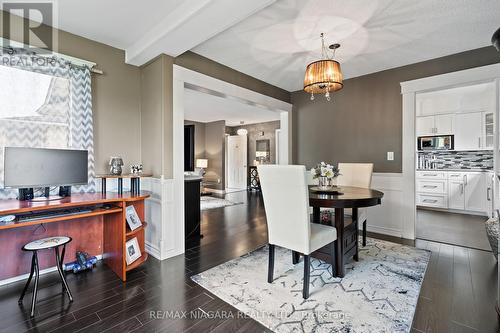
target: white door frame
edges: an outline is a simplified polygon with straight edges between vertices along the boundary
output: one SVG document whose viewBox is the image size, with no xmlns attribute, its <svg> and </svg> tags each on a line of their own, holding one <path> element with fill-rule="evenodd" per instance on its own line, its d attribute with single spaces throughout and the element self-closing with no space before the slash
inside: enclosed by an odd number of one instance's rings
<svg viewBox="0 0 500 333">
<path fill-rule="evenodd" d="M 403 131 L 402 151 L 403 197 L 402 204 L 404 221 L 402 234 L 403 238 L 411 239 L 415 239 L 416 231 L 415 177 L 416 166 L 415 161 L 416 156 L 415 131 L 416 109 L 416 94 L 419 93 L 479 83 L 490 82 L 494 82 L 500 80 L 500 64 L 484 66 L 410 81 L 401 82 L 402 106 L 402 133 Z M 498 125 L 499 103 L 497 103 L 495 113 L 495 133 L 498 134 Z M 498 140 L 495 140 L 494 152 L 498 152 Z M 499 86 L 497 83 L 497 102 L 500 95 Z M 495 157 L 495 164 L 500 162 Z M 499 170 L 498 166 L 495 165 L 495 170 Z M 498 203 L 498 197 L 494 199 Z"/>
<path fill-rule="evenodd" d="M 184 91 L 186 86 L 222 97 L 265 108 L 280 114 L 282 134 L 282 144 L 280 148 L 280 164 L 289 164 L 289 152 L 291 149 L 292 125 L 291 127 L 292 104 L 285 102 L 227 82 L 185 68 L 174 64 L 173 67 L 173 134 L 173 170 L 174 202 L 173 207 L 174 225 L 179 226 L 173 229 L 178 231 L 174 238 L 183 240 L 178 245 L 183 248 L 176 249 L 180 253 L 184 253 L 184 159 Z"/>
</svg>

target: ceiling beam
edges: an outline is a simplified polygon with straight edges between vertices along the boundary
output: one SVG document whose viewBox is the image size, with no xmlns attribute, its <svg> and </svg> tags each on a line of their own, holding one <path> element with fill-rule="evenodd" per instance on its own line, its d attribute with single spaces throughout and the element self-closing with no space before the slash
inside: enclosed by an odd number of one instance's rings
<svg viewBox="0 0 500 333">
<path fill-rule="evenodd" d="M 139 40 L 126 49 L 126 63 L 139 66 L 144 64 L 162 53 L 175 57 L 191 49 L 237 23 L 275 2 L 275 0 L 185 0 L 174 10 L 167 15 L 163 20 L 150 30 Z"/>
</svg>

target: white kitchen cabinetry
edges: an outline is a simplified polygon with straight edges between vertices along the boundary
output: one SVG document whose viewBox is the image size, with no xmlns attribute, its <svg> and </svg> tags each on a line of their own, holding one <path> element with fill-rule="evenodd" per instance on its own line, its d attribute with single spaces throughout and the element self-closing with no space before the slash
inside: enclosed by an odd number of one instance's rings
<svg viewBox="0 0 500 333">
<path fill-rule="evenodd" d="M 444 114 L 442 115 L 437 115 L 429 116 L 417 117 L 416 122 L 416 130 L 417 136 L 426 136 L 445 135 L 449 135 L 453 133 L 454 114 Z"/>
<path fill-rule="evenodd" d="M 417 171 L 416 179 L 417 203 L 418 206 L 441 208 L 474 213 L 482 213 L 491 214 L 492 189 L 488 185 L 488 180 L 492 176 L 488 173 L 480 172 L 464 172 L 422 171 Z"/>
<path fill-rule="evenodd" d="M 470 113 L 464 113 L 456 114 L 454 124 L 455 146 L 455 150 L 476 150 L 482 148 L 483 124 L 482 117 L 483 119 L 483 114 L 480 112 L 472 112 Z"/>
</svg>

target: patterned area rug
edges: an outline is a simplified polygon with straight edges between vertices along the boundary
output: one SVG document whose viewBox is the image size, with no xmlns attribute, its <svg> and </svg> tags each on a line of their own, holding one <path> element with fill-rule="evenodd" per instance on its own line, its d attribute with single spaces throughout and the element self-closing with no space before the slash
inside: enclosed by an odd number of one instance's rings
<svg viewBox="0 0 500 333">
<path fill-rule="evenodd" d="M 296 266 L 292 264 L 291 251 L 276 247 L 275 260 L 274 283 L 267 284 L 268 249 L 265 247 L 191 277 L 197 283 L 217 296 L 258 321 L 268 328 L 277 332 L 410 332 L 413 318 L 421 286 L 430 256 L 429 251 L 369 238 L 366 247 L 360 247 L 360 261 L 346 264 L 346 274 L 344 278 L 332 278 L 330 264 L 316 259 L 311 260 L 311 274 L 310 297 L 306 301 L 302 297 L 303 259 Z"/>
<path fill-rule="evenodd" d="M 208 196 L 202 196 L 201 198 L 200 207 L 202 211 L 205 210 L 230 206 L 242 204 L 244 202 L 235 202 L 228 200 L 220 198 Z"/>
</svg>

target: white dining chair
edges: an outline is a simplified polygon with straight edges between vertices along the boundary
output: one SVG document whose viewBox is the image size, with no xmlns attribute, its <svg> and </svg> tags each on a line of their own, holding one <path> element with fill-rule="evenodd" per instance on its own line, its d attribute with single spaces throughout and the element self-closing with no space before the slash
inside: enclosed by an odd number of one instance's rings
<svg viewBox="0 0 500 333">
<path fill-rule="evenodd" d="M 373 163 L 338 163 L 338 167 L 340 174 L 336 180 L 336 185 L 341 186 L 349 186 L 365 188 L 371 188 L 373 169 Z M 366 247 L 367 208 L 358 208 L 358 223 L 362 221 L 362 245 Z M 352 216 L 352 209 L 345 209 L 345 214 L 348 216 Z"/>
<path fill-rule="evenodd" d="M 309 295 L 310 267 L 310 254 L 326 245 L 331 244 L 332 252 L 332 274 L 334 273 L 336 253 L 333 242 L 337 240 L 337 233 L 334 227 L 318 224 L 310 223 L 309 212 L 309 192 L 307 183 L 305 166 L 297 165 L 258 165 L 258 170 L 268 227 L 269 249 L 268 283 L 273 283 L 274 259 L 275 245 L 292 250 L 292 263 L 297 264 L 301 253 L 304 257 L 303 299 L 307 299 Z"/>
</svg>

